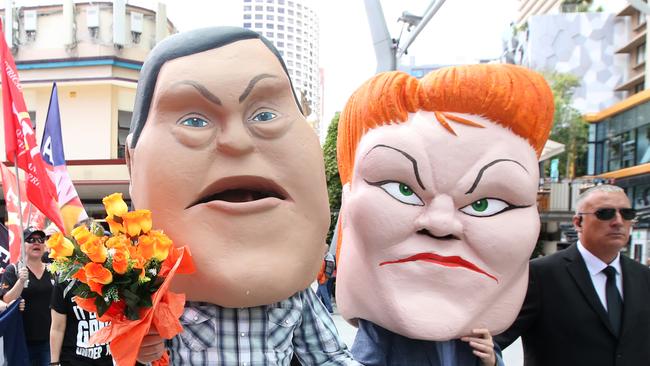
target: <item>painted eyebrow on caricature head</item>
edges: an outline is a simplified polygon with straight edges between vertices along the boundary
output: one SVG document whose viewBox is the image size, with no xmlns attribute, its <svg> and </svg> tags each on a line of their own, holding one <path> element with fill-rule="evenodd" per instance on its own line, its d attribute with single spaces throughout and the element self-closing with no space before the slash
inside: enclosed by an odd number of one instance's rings
<svg viewBox="0 0 650 366">
<path fill-rule="evenodd" d="M 481 168 L 478 173 L 476 178 L 473 183 L 471 187 L 465 194 L 470 194 L 474 191 L 482 177 L 485 170 L 494 165 L 501 162 L 511 162 L 516 164 L 520 166 L 527 173 L 529 173 L 527 169 L 520 163 L 517 161 L 510 159 L 497 159 L 493 161 L 488 163 Z"/>
<path fill-rule="evenodd" d="M 206 87 L 198 82 L 191 80 L 182 80 L 175 83 L 171 86 L 172 89 L 180 85 L 186 85 L 190 86 L 194 88 L 206 99 L 212 103 L 220 106 L 223 105 L 220 99 L 206 88 Z"/>
<path fill-rule="evenodd" d="M 418 167 L 417 160 L 407 153 L 401 150 L 394 147 L 382 144 L 377 144 L 379 145 L 376 145 L 366 153 L 366 156 L 370 154 L 370 152 L 377 148 L 381 147 L 393 150 L 398 152 L 408 159 L 412 164 L 414 173 L 415 176 L 418 184 L 423 190 L 426 190 L 420 178 Z"/>
<path fill-rule="evenodd" d="M 212 103 L 220 106 L 223 105 L 220 99 L 206 88 L 205 86 L 198 82 L 190 80 L 183 80 L 173 84 L 171 88 L 181 85 L 188 85 L 194 88 L 205 98 Z M 263 79 L 268 78 L 276 78 L 276 75 L 266 74 L 259 74 L 252 78 L 249 82 L 246 88 L 240 96 L 239 99 L 239 103 L 242 103 L 248 96 L 252 91 L 254 87 L 257 83 Z"/>
</svg>

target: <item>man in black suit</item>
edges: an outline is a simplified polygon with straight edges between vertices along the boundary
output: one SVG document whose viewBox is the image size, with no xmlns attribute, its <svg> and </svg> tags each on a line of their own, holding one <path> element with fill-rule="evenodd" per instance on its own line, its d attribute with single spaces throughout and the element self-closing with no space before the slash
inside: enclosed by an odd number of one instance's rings
<svg viewBox="0 0 650 366">
<path fill-rule="evenodd" d="M 621 188 L 609 185 L 601 185 L 589 189 L 580 196 L 573 222 L 578 232 L 579 243 L 549 256 L 531 261 L 528 291 L 521 310 L 513 326 L 493 339 L 504 349 L 520 336 L 523 340 L 525 366 L 574 366 L 578 365 L 601 366 L 631 366 L 650 365 L 650 269 L 620 254 L 620 250 L 627 245 L 635 214 L 625 193 Z"/>
</svg>

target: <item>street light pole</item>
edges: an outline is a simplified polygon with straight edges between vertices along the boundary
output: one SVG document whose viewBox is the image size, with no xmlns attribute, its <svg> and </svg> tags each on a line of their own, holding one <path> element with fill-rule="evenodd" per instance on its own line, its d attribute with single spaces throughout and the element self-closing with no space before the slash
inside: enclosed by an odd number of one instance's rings
<svg viewBox="0 0 650 366">
<path fill-rule="evenodd" d="M 397 59 L 407 52 L 408 48 L 443 4 L 446 0 L 432 0 L 421 19 L 417 21 L 415 30 L 411 33 L 406 41 L 404 47 L 400 46 L 400 40 L 395 40 L 391 37 L 387 27 L 383 11 L 379 0 L 364 0 L 369 25 L 376 56 L 377 66 L 377 73 L 385 71 L 389 71 L 396 70 L 397 64 Z M 410 22 L 409 25 L 415 25 Z"/>
</svg>

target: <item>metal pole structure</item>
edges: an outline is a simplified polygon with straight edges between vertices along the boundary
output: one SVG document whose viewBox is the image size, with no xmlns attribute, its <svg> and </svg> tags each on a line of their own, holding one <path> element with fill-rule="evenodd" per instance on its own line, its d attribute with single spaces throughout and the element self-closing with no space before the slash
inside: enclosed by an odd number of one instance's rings
<svg viewBox="0 0 650 366">
<path fill-rule="evenodd" d="M 19 173 L 17 153 L 15 153 L 14 158 L 14 164 L 15 170 L 17 191 L 18 201 L 18 206 L 20 226 L 21 251 L 21 260 L 22 266 L 26 266 L 26 253 L 24 233 L 22 211 L 22 204 Z M 27 288 L 29 284 L 29 280 L 27 280 L 24 285 L 24 288 Z"/>
<path fill-rule="evenodd" d="M 432 1 L 426 10 L 422 17 L 422 19 L 410 35 L 406 42 L 404 46 L 399 45 L 397 51 L 396 58 L 400 58 L 407 51 L 409 47 L 435 14 L 445 2 L 447 0 L 439 0 L 437 1 Z"/>
<path fill-rule="evenodd" d="M 391 71 L 396 69 L 395 45 L 389 33 L 385 20 L 382 8 L 379 0 L 366 0 L 364 1 L 373 43 L 376 56 L 377 64 L 376 72 Z"/>
</svg>

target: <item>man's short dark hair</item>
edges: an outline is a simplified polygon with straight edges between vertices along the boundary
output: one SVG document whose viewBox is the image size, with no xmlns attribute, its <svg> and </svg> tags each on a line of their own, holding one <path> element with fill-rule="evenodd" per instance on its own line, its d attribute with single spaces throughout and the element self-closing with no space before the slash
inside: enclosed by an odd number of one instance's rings
<svg viewBox="0 0 650 366">
<path fill-rule="evenodd" d="M 147 120 L 159 72 L 163 65 L 168 61 L 178 58 L 195 54 L 222 47 L 241 40 L 258 39 L 276 56 L 289 80 L 294 98 L 298 107 L 302 111 L 300 104 L 291 84 L 291 79 L 288 75 L 287 69 L 280 54 L 271 42 L 256 32 L 242 28 L 234 27 L 208 27 L 175 34 L 163 40 L 151 51 L 140 72 L 130 130 L 132 135 L 130 148 L 134 148 Z"/>
</svg>

